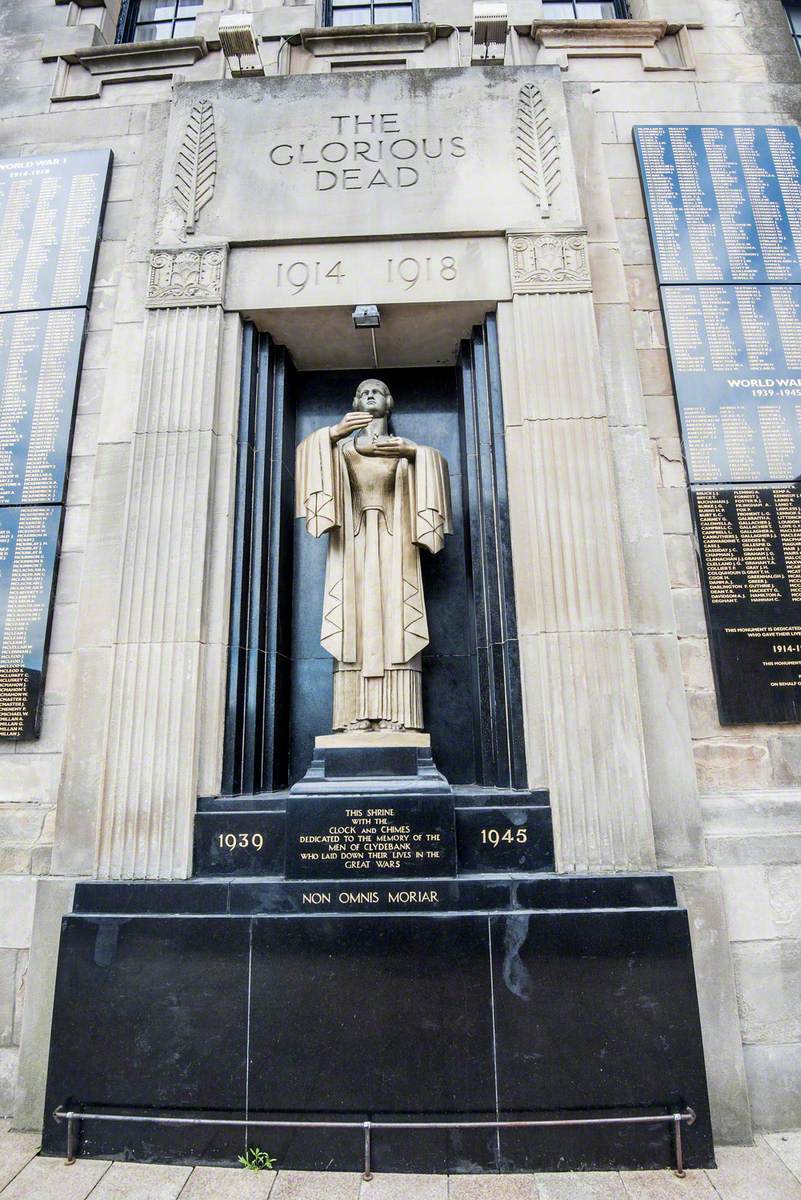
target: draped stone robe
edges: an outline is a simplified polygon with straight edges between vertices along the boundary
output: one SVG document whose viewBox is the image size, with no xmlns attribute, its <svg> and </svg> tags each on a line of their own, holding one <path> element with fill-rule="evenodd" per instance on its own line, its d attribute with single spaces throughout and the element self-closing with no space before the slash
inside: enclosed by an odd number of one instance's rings
<svg viewBox="0 0 801 1200">
<path fill-rule="evenodd" d="M 452 532 L 448 463 L 436 449 L 417 446 L 415 460 L 361 455 L 352 436 L 333 444 L 327 427 L 304 438 L 296 451 L 296 516 L 304 519 L 309 533 L 315 537 L 329 535 L 320 644 L 335 658 L 333 728 L 338 730 L 357 720 L 386 721 L 411 729 L 423 728 L 420 654 L 429 639 L 423 591 L 419 546 L 437 554 L 443 547 L 445 534 Z"/>
</svg>

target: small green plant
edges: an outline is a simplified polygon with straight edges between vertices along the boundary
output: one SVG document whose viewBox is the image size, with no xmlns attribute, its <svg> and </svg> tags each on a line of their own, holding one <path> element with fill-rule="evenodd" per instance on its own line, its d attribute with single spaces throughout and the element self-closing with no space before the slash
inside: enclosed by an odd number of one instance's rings
<svg viewBox="0 0 801 1200">
<path fill-rule="evenodd" d="M 266 1152 L 257 1147 L 249 1147 L 244 1155 L 238 1156 L 238 1160 L 244 1169 L 253 1171 L 272 1170 L 276 1160 Z"/>
</svg>

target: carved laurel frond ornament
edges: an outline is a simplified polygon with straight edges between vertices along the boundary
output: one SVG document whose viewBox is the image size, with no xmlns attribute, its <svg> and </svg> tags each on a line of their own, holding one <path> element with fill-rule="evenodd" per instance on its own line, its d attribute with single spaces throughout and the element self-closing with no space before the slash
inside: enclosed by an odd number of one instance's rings
<svg viewBox="0 0 801 1200">
<path fill-rule="evenodd" d="M 521 88 L 518 100 L 516 126 L 516 153 L 518 168 L 524 186 L 534 195 L 536 203 L 542 210 L 543 217 L 549 217 L 551 197 L 559 184 L 561 176 L 560 152 L 551 117 L 540 88 L 533 84 L 526 84 Z"/>
<path fill-rule="evenodd" d="M 212 103 L 205 99 L 193 104 L 176 164 L 174 194 L 175 200 L 185 219 L 184 231 L 193 234 L 200 211 L 211 199 L 214 193 L 217 165 L 216 135 Z"/>
</svg>

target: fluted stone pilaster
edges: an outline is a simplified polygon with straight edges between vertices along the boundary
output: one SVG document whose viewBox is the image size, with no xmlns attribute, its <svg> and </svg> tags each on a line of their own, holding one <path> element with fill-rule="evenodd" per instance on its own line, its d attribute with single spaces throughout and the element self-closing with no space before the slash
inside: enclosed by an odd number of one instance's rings
<svg viewBox="0 0 801 1200">
<path fill-rule="evenodd" d="M 199 687 L 202 674 L 204 584 L 211 512 L 216 407 L 223 322 L 221 302 L 225 251 L 218 247 L 198 251 L 160 252 L 153 256 L 142 381 L 128 486 L 121 580 L 113 655 L 113 677 L 96 848 L 96 874 L 106 878 L 180 878 L 190 873 L 193 818 L 197 789 Z"/>
<path fill-rule="evenodd" d="M 528 714 L 531 723 L 545 732 L 548 780 L 553 804 L 558 866 L 567 871 L 652 869 L 655 861 L 633 643 L 630 626 L 611 449 L 585 242 L 578 232 L 510 236 L 513 300 L 499 314 L 510 473 L 514 476 L 510 499 L 518 591 L 517 604 L 521 638 L 533 641 L 535 652 L 523 658 L 539 666 L 541 712 Z"/>
</svg>

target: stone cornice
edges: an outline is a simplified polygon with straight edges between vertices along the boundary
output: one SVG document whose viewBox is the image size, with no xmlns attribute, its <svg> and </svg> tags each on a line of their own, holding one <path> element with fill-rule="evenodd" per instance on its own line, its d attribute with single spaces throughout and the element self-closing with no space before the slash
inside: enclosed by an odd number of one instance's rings
<svg viewBox="0 0 801 1200">
<path fill-rule="evenodd" d="M 69 57 L 69 61 L 77 63 L 94 75 L 102 75 L 154 70 L 162 71 L 191 65 L 207 55 L 208 48 L 204 38 L 195 36 L 138 43 L 121 43 L 109 45 L 97 45 L 74 51 Z"/>
<path fill-rule="evenodd" d="M 530 35 L 539 44 L 553 46 L 628 45 L 634 47 L 644 47 L 653 46 L 669 32 L 671 27 L 666 20 L 596 20 L 556 21 L 543 19 L 533 21 L 530 27 Z"/>
</svg>

